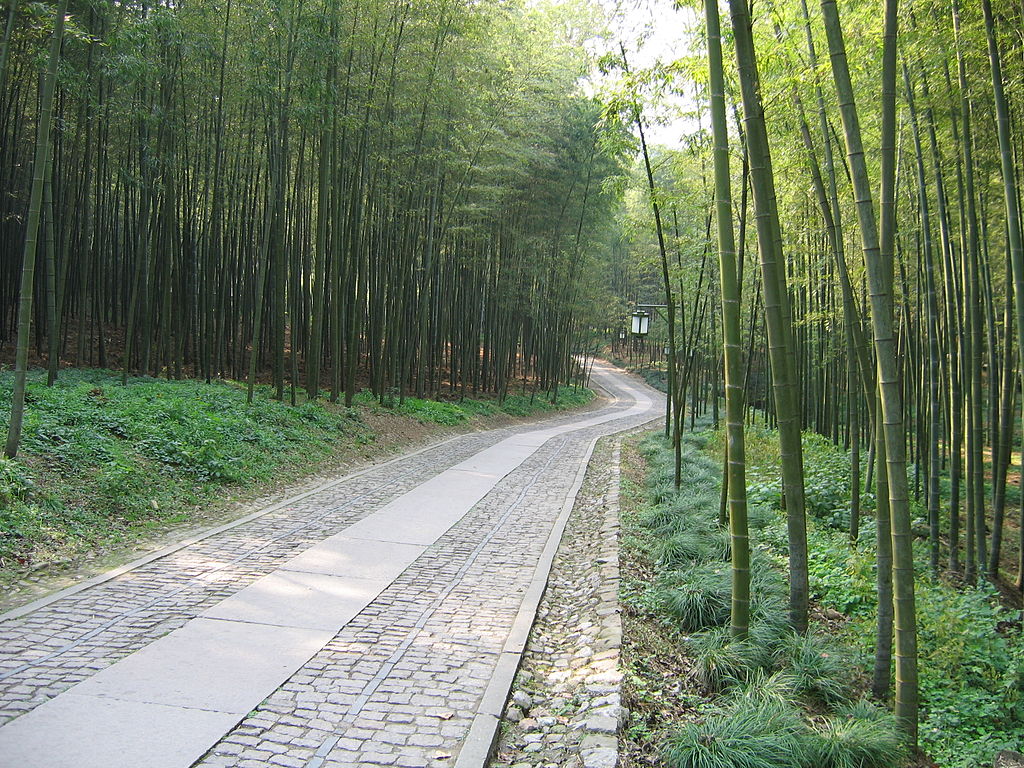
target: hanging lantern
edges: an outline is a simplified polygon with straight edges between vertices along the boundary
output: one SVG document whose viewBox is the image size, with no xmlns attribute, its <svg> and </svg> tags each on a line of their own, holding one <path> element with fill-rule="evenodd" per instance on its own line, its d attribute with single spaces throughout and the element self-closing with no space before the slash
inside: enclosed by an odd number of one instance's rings
<svg viewBox="0 0 1024 768">
<path fill-rule="evenodd" d="M 649 333 L 650 320 L 650 316 L 646 311 L 638 310 L 632 314 L 632 334 L 639 336 L 645 336 Z"/>
</svg>

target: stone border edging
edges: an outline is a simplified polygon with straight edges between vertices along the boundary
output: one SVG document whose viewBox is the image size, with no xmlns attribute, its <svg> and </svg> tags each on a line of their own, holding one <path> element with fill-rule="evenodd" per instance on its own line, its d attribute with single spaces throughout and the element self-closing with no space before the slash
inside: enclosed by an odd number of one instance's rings
<svg viewBox="0 0 1024 768">
<path fill-rule="evenodd" d="M 601 629 L 598 637 L 601 647 L 595 647 L 595 659 L 615 671 L 619 670 L 622 641 L 622 622 L 619 603 L 620 571 L 619 567 L 620 491 L 622 436 L 616 439 L 611 455 L 608 488 L 605 494 L 605 518 L 600 530 L 601 544 L 597 562 L 601 564 L 602 581 L 600 591 L 600 601 L 597 612 L 601 619 Z M 579 748 L 579 756 L 585 768 L 615 768 L 619 763 L 618 735 L 626 725 L 629 713 L 621 704 L 621 678 L 614 685 L 616 692 L 602 697 L 603 705 L 581 712 L 569 728 L 582 729 L 585 734 Z"/>
</svg>

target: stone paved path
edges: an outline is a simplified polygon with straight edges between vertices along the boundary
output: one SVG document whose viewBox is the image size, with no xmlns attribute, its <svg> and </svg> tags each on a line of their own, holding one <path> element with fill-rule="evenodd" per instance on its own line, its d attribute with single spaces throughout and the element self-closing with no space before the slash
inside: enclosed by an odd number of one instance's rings
<svg viewBox="0 0 1024 768">
<path fill-rule="evenodd" d="M 96 585 L 0 619 L 0 764 L 4 768 L 69 768 L 263 766 L 309 768 L 371 765 L 450 766 L 458 759 L 518 620 L 539 559 L 596 438 L 657 418 L 661 396 L 610 367 L 597 366 L 593 379 L 615 398 L 598 409 L 523 426 L 461 436 L 346 478 Z"/>
<path fill-rule="evenodd" d="M 621 437 L 614 437 L 599 443 L 561 541 L 515 682 L 491 768 L 615 768 L 618 764 L 618 734 L 628 721 L 629 713 L 622 705 L 619 660 L 623 628 L 619 611 L 619 466 Z"/>
</svg>

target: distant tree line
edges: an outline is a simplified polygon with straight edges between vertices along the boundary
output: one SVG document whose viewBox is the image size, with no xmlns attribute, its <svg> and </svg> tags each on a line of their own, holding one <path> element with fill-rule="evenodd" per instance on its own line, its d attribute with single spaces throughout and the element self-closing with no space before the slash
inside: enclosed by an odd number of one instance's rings
<svg viewBox="0 0 1024 768">
<path fill-rule="evenodd" d="M 618 165 L 597 137 L 600 105 L 580 94 L 576 81 L 587 71 L 586 20 L 545 4 L 472 2 L 468 0 L 170 0 L 63 0 L 57 4 L 8 0 L 2 7 L 0 75 L 0 344 L 9 356 L 21 332 L 24 359 L 34 350 L 55 377 L 61 364 L 118 368 L 129 374 L 270 380 L 279 399 L 304 393 L 349 402 L 363 383 L 376 393 L 507 392 L 518 377 L 544 391 L 569 380 L 584 327 L 581 311 L 585 267 L 608 239 L 607 211 L 614 198 L 603 183 Z"/>
</svg>

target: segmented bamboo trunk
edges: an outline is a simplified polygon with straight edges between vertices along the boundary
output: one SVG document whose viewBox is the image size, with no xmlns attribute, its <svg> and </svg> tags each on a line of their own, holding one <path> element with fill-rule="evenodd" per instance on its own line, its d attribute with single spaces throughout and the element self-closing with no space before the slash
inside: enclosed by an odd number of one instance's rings
<svg viewBox="0 0 1024 768">
<path fill-rule="evenodd" d="M 838 97 L 859 221 L 871 302 L 871 316 L 880 393 L 881 425 L 885 446 L 893 545 L 893 589 L 896 644 L 896 676 L 895 713 L 901 728 L 911 742 L 916 743 L 918 702 L 916 626 L 912 540 L 906 468 L 906 451 L 895 333 L 893 325 L 891 251 L 885 250 L 892 244 L 895 134 L 896 0 L 886 0 L 883 54 L 882 209 L 883 237 L 880 243 L 841 24 L 835 0 L 822 0 L 821 4 L 829 46 L 833 76 Z"/>
<path fill-rule="evenodd" d="M 1009 254 L 1013 277 L 1015 314 L 1018 349 L 1024 344 L 1024 245 L 1021 232 L 1020 208 L 1010 131 L 1010 115 L 1003 83 L 1002 67 L 996 37 L 991 0 L 982 0 L 996 116 L 1002 181 L 1006 214 Z M 1024 532 L 1021 537 L 1018 585 L 1024 585 Z M 1024 351 L 1018 351 L 1018 363 L 1024 367 Z"/>
<path fill-rule="evenodd" d="M 794 350 L 789 303 L 773 172 L 765 122 L 748 5 L 745 0 L 729 0 L 740 82 L 761 266 L 765 312 L 776 415 L 778 424 L 789 542 L 790 622 L 796 631 L 803 632 L 807 626 L 808 592 L 807 553 L 803 466 L 800 421 L 799 392 L 794 365 Z"/>
<path fill-rule="evenodd" d="M 37 242 L 46 177 L 50 162 L 51 140 L 50 135 L 57 70 L 63 39 L 67 0 L 61 0 L 57 7 L 49 47 L 46 71 L 43 77 L 33 163 L 33 177 L 29 203 L 19 293 L 15 370 L 10 421 L 4 454 L 13 458 L 19 450 L 24 413 L 29 344 L 31 327 Z"/>
<path fill-rule="evenodd" d="M 747 637 L 750 614 L 750 551 L 748 531 L 745 466 L 743 366 L 740 321 L 741 286 L 737 278 L 736 253 L 732 221 L 728 138 L 720 22 L 717 0 L 705 0 L 712 125 L 714 148 L 715 204 L 721 287 L 727 438 L 726 470 L 732 566 L 731 635 L 737 640 Z"/>
</svg>

